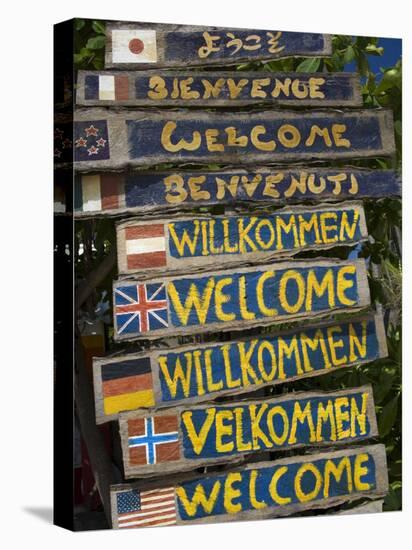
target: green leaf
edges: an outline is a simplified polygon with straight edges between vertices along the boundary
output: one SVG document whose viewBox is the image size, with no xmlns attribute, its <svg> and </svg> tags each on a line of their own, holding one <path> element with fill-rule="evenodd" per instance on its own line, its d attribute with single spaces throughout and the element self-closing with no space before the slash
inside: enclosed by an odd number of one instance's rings
<svg viewBox="0 0 412 550">
<path fill-rule="evenodd" d="M 355 51 L 353 47 L 349 45 L 344 54 L 343 60 L 345 64 L 348 64 L 352 62 L 355 58 Z"/>
<path fill-rule="evenodd" d="M 376 45 L 372 44 L 368 44 L 365 49 L 365 51 L 366 53 L 371 55 L 382 56 L 384 52 L 384 48 L 382 47 L 377 47 Z"/>
<path fill-rule="evenodd" d="M 85 47 L 92 50 L 96 50 L 104 48 L 105 44 L 105 36 L 100 35 L 89 39 Z"/>
<path fill-rule="evenodd" d="M 297 72 L 315 72 L 319 69 L 320 63 L 320 59 L 318 58 L 312 58 L 310 59 L 306 59 L 300 63 L 296 69 Z"/>
<path fill-rule="evenodd" d="M 76 31 L 80 31 L 84 26 L 85 25 L 85 21 L 82 19 L 75 19 L 75 29 Z"/>
<path fill-rule="evenodd" d="M 391 430 L 395 423 L 397 415 L 398 409 L 399 393 L 390 401 L 384 406 L 380 415 L 379 420 L 379 433 L 380 437 L 385 437 Z"/>
<path fill-rule="evenodd" d="M 402 506 L 402 493 L 401 486 L 398 485 L 398 482 L 392 483 L 389 488 L 389 492 L 385 498 L 384 503 L 384 511 L 393 511 L 400 510 Z"/>
<path fill-rule="evenodd" d="M 95 20 L 94 22 L 93 20 L 92 26 L 93 30 L 98 34 L 105 34 L 105 24 L 100 21 Z"/>
</svg>

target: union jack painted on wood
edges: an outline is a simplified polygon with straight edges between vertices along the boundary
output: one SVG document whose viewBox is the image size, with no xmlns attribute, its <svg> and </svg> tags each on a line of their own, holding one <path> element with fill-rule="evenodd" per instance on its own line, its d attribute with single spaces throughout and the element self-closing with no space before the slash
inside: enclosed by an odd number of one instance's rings
<svg viewBox="0 0 412 550">
<path fill-rule="evenodd" d="M 252 327 L 311 317 L 322 317 L 336 311 L 354 311 L 365 308 L 370 302 L 369 290 L 367 286 L 365 260 L 345 261 L 328 260 L 306 261 L 294 260 L 245 268 L 166 277 L 155 280 L 145 281 L 144 274 L 139 278 L 114 282 L 114 339 L 119 340 L 131 340 L 139 338 L 158 338 L 165 336 Z"/>
<path fill-rule="evenodd" d="M 134 284 L 126 286 L 119 286 L 114 289 L 114 303 L 115 321 L 118 335 L 124 335 L 137 333 L 142 334 L 164 328 L 168 328 L 168 316 L 165 283 L 148 284 Z"/>
</svg>

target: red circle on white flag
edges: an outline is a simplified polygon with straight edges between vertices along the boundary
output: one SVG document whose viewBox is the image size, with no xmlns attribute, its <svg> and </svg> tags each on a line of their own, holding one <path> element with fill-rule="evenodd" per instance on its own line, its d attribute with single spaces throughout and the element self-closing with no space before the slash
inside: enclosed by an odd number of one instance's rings
<svg viewBox="0 0 412 550">
<path fill-rule="evenodd" d="M 129 50 L 134 54 L 140 54 L 144 49 L 144 45 L 143 41 L 137 38 L 133 38 L 135 39 L 130 40 L 129 45 Z"/>
</svg>

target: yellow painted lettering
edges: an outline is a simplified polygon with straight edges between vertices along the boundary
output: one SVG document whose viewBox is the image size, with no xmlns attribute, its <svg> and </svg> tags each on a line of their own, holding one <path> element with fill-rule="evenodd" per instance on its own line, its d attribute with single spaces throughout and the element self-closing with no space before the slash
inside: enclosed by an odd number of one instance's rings
<svg viewBox="0 0 412 550">
<path fill-rule="evenodd" d="M 276 147 L 276 144 L 274 140 L 266 141 L 262 141 L 259 136 L 266 134 L 266 128 L 262 125 L 257 125 L 252 128 L 250 136 L 251 142 L 256 149 L 266 151 L 274 151 Z"/>
<path fill-rule="evenodd" d="M 298 470 L 295 478 L 294 485 L 295 493 L 297 497 L 300 502 L 308 502 L 316 499 L 321 489 L 322 485 L 322 476 L 315 464 L 309 462 L 301 465 Z M 312 491 L 305 493 L 302 486 L 302 478 L 306 472 L 311 472 L 315 479 L 315 485 Z"/>
<path fill-rule="evenodd" d="M 149 86 L 150 90 L 148 92 L 148 97 L 152 99 L 164 99 L 168 96 L 168 92 L 166 86 L 165 81 L 162 77 L 158 76 L 152 76 L 149 80 Z"/>
<path fill-rule="evenodd" d="M 352 300 L 346 297 L 345 291 L 353 287 L 355 283 L 353 279 L 345 278 L 348 276 L 356 274 L 356 268 L 354 265 L 350 265 L 339 268 L 338 272 L 337 281 L 337 295 L 339 302 L 343 305 L 351 306 L 355 304 L 357 300 Z"/>
<path fill-rule="evenodd" d="M 172 143 L 171 139 L 173 134 L 177 128 L 176 122 L 171 121 L 167 121 L 162 129 L 161 138 L 161 143 L 163 147 L 166 151 L 173 152 L 177 152 L 181 150 L 193 151 L 198 149 L 201 144 L 201 134 L 197 131 L 193 131 L 192 136 L 192 141 L 190 142 L 182 138 L 176 143 Z"/>
<path fill-rule="evenodd" d="M 200 455 L 205 445 L 207 438 L 216 416 L 216 408 L 212 407 L 206 409 L 206 415 L 202 425 L 198 433 L 193 422 L 193 412 L 187 410 L 182 412 L 181 417 L 182 422 L 186 429 L 187 436 L 196 455 Z"/>
<path fill-rule="evenodd" d="M 346 474 L 346 480 L 347 493 L 351 494 L 353 490 L 352 471 L 351 463 L 349 457 L 342 457 L 336 466 L 334 461 L 330 459 L 327 460 L 325 464 L 324 475 L 324 482 L 323 495 L 325 499 L 330 498 L 330 481 L 332 475 L 337 483 L 341 483 L 340 482 L 345 472 Z"/>
<path fill-rule="evenodd" d="M 208 515 L 212 514 L 213 510 L 221 488 L 221 483 L 218 479 L 213 485 L 213 487 L 208 496 L 206 496 L 204 487 L 202 483 L 198 483 L 191 498 L 189 498 L 183 485 L 178 485 L 175 490 L 176 495 L 183 507 L 186 513 L 190 517 L 195 517 L 198 513 L 197 511 L 200 506 Z"/>
<path fill-rule="evenodd" d="M 306 303 L 305 305 L 306 311 L 312 311 L 313 307 L 313 295 L 315 294 L 318 298 L 322 297 L 326 292 L 328 296 L 328 304 L 330 308 L 335 307 L 334 278 L 332 269 L 328 269 L 319 283 L 315 270 L 311 269 L 308 271 L 307 282 Z"/>
<path fill-rule="evenodd" d="M 332 124 L 332 135 L 334 139 L 335 144 L 337 147 L 341 147 L 350 148 L 351 144 L 350 140 L 342 137 L 347 128 L 345 124 Z"/>
<path fill-rule="evenodd" d="M 210 277 L 202 294 L 200 297 L 199 290 L 195 283 L 191 283 L 184 304 L 182 304 L 179 293 L 176 288 L 173 282 L 169 283 L 167 288 L 168 294 L 174 309 L 182 325 L 187 325 L 192 310 L 194 310 L 201 325 L 205 324 L 213 292 L 215 285 L 215 281 L 214 277 Z"/>
<path fill-rule="evenodd" d="M 316 442 L 320 443 L 324 440 L 322 432 L 325 424 L 328 423 L 330 432 L 329 439 L 332 441 L 336 441 L 336 425 L 334 413 L 333 402 L 329 399 L 326 404 L 326 406 L 321 402 L 318 403 L 317 412 L 316 438 Z"/>
<path fill-rule="evenodd" d="M 335 414 L 337 430 L 337 439 L 340 440 L 345 439 L 349 437 L 351 432 L 350 427 L 344 429 L 344 422 L 350 422 L 349 407 L 349 399 L 346 397 L 339 397 L 335 399 L 334 407 L 335 405 Z"/>
<path fill-rule="evenodd" d="M 233 422 L 234 416 L 232 411 L 228 410 L 219 410 L 216 414 L 215 420 L 216 430 L 216 451 L 219 453 L 227 453 L 233 451 L 234 447 L 233 437 Z M 229 435 L 230 441 L 224 443 L 222 438 Z M 225 421 L 230 421 L 230 424 L 225 424 Z"/>
<path fill-rule="evenodd" d="M 234 483 L 241 482 L 242 478 L 241 473 L 237 472 L 228 474 L 225 480 L 224 489 L 224 507 L 227 513 L 232 514 L 239 513 L 242 509 L 242 504 L 239 502 L 234 504 L 234 499 L 241 497 L 241 490 L 234 488 Z"/>
<path fill-rule="evenodd" d="M 164 178 L 165 192 L 165 197 L 167 202 L 171 204 L 179 204 L 185 201 L 189 193 L 184 189 L 184 181 L 183 177 L 177 174 L 173 174 Z"/>
<path fill-rule="evenodd" d="M 311 126 L 309 135 L 305 143 L 306 147 L 312 147 L 317 137 L 323 138 L 324 142 L 327 147 L 332 147 L 332 141 L 329 133 L 329 129 L 327 127 L 321 128 L 317 125 Z"/>
<path fill-rule="evenodd" d="M 303 277 L 297 270 L 288 270 L 282 274 L 279 287 L 279 299 L 283 310 L 289 313 L 297 313 L 301 309 L 305 299 L 305 282 Z M 297 290 L 296 295 L 296 300 L 294 305 L 291 300 L 291 296 L 295 293 L 288 293 L 288 284 L 291 280 L 296 283 Z"/>
<path fill-rule="evenodd" d="M 370 489 L 372 485 L 367 482 L 363 482 L 361 478 L 369 473 L 369 467 L 363 464 L 369 460 L 369 455 L 366 453 L 361 453 L 356 456 L 354 464 L 354 486 L 357 491 L 366 491 Z"/>
<path fill-rule="evenodd" d="M 279 466 L 275 471 L 271 479 L 269 486 L 269 492 L 272 499 L 276 504 L 283 505 L 289 504 L 291 501 L 291 497 L 283 497 L 279 494 L 277 486 L 279 481 L 282 476 L 286 474 L 288 470 L 288 466 Z"/>
</svg>

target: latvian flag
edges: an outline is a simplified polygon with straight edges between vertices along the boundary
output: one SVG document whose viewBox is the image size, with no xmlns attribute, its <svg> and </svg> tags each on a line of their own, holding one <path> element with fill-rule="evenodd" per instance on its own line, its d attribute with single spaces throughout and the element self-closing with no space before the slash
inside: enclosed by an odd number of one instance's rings
<svg viewBox="0 0 412 550">
<path fill-rule="evenodd" d="M 154 224 L 152 225 L 143 225 L 129 226 L 125 228 L 125 238 L 127 267 L 129 270 L 151 268 L 161 267 L 166 266 L 167 262 L 166 257 L 166 244 L 165 233 L 163 224 Z"/>
<path fill-rule="evenodd" d="M 129 96 L 128 88 L 129 86 L 129 80 L 127 75 L 89 74 L 85 76 L 85 100 L 127 100 Z"/>
<path fill-rule="evenodd" d="M 124 200 L 124 183 L 123 176 L 116 174 L 109 174 L 103 174 L 76 176 L 75 185 L 75 190 L 74 203 L 76 212 L 96 212 L 113 209 L 123 206 Z"/>
</svg>

